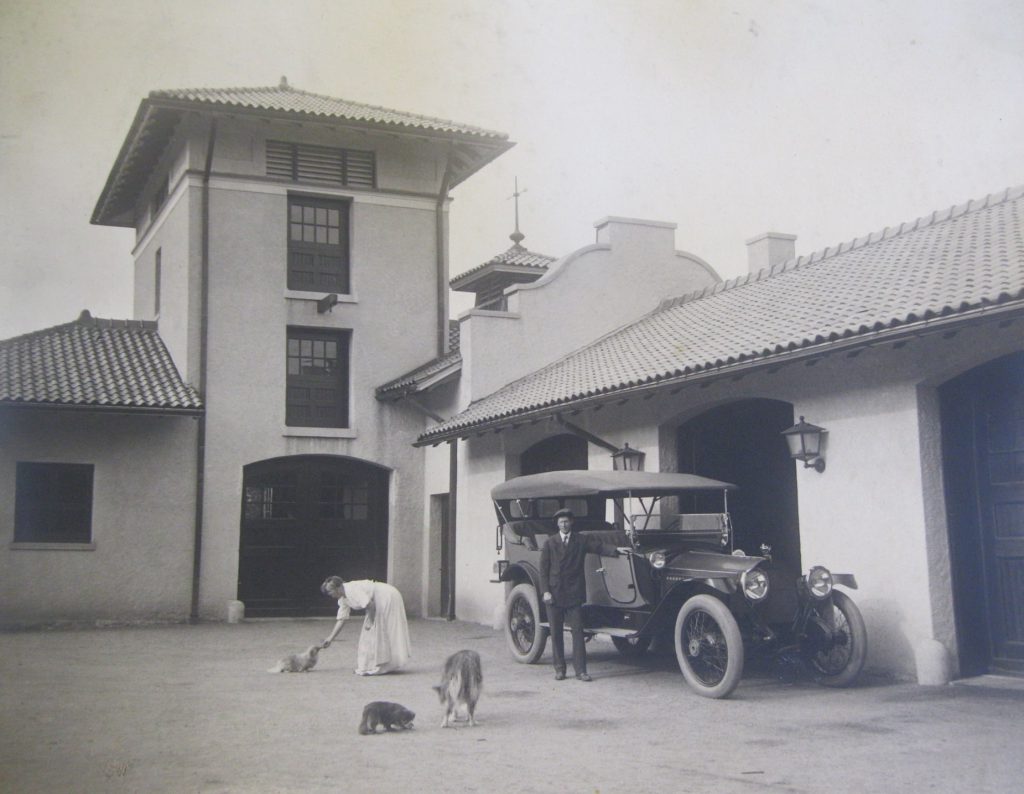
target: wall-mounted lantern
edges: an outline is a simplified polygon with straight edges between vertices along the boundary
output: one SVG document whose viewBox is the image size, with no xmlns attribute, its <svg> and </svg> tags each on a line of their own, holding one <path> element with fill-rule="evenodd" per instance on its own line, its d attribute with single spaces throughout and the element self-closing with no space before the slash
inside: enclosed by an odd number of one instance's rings
<svg viewBox="0 0 1024 794">
<path fill-rule="evenodd" d="M 645 453 L 632 448 L 626 443 L 622 449 L 620 449 L 612 454 L 614 471 L 642 471 Z"/>
<path fill-rule="evenodd" d="M 826 429 L 806 422 L 802 415 L 799 422 L 792 427 L 782 432 L 788 445 L 790 454 L 793 459 L 803 461 L 805 468 L 813 468 L 819 473 L 824 471 L 826 467 L 824 458 L 820 456 L 822 451 L 821 444 L 823 434 L 828 433 Z"/>
</svg>

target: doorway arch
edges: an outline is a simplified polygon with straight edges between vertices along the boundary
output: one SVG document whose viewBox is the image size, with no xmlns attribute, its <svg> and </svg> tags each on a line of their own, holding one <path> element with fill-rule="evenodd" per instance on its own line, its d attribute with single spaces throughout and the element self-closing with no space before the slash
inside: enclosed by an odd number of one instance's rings
<svg viewBox="0 0 1024 794">
<path fill-rule="evenodd" d="M 260 461 L 244 466 L 243 477 L 239 555 L 238 598 L 246 604 L 246 613 L 255 617 L 333 615 L 337 608 L 319 592 L 319 586 L 328 575 L 338 575 L 345 579 L 387 579 L 389 470 L 375 464 L 342 456 L 302 455 Z"/>
<path fill-rule="evenodd" d="M 966 676 L 995 671 L 1024 674 L 1024 449 L 1024 353 L 1014 353 L 973 369 L 939 387 L 944 484 L 960 674 Z"/>
<path fill-rule="evenodd" d="M 685 473 L 693 473 L 737 484 L 738 490 L 729 494 L 729 505 L 734 527 L 735 545 L 750 554 L 758 554 L 762 543 L 770 544 L 774 561 L 780 569 L 795 575 L 802 571 L 800 549 L 799 518 L 795 467 L 781 432 L 793 425 L 793 409 L 789 403 L 766 399 L 748 399 L 715 407 L 695 417 L 679 427 L 676 437 L 678 470 Z M 719 496 L 705 505 L 700 500 L 711 498 L 698 495 L 695 503 L 686 509 L 704 512 L 720 510 Z"/>
<path fill-rule="evenodd" d="M 524 451 L 521 456 L 521 474 L 525 475 L 552 471 L 588 469 L 588 455 L 587 440 L 577 435 L 566 432 L 539 441 Z"/>
</svg>

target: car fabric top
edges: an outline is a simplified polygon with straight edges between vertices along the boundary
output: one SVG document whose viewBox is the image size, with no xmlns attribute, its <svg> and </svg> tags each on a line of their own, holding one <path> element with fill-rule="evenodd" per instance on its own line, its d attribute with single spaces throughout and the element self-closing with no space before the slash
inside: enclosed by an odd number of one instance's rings
<svg viewBox="0 0 1024 794">
<path fill-rule="evenodd" d="M 564 470 L 520 476 L 497 485 L 490 491 L 493 500 L 557 497 L 579 497 L 598 496 L 613 497 L 658 495 L 672 492 L 702 490 L 732 490 L 737 488 L 734 484 L 691 474 L 664 472 Z"/>
</svg>

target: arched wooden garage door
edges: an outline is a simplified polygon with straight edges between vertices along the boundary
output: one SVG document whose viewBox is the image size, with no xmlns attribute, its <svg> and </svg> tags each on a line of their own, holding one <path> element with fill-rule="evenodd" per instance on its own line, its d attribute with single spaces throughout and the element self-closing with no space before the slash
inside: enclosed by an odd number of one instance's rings
<svg viewBox="0 0 1024 794">
<path fill-rule="evenodd" d="M 245 603 L 247 616 L 294 616 L 335 614 L 337 607 L 319 592 L 319 585 L 329 575 L 336 574 L 345 579 L 387 578 L 388 470 L 373 464 L 337 456 L 297 456 L 257 462 L 244 468 L 239 559 L 238 599 Z"/>
</svg>

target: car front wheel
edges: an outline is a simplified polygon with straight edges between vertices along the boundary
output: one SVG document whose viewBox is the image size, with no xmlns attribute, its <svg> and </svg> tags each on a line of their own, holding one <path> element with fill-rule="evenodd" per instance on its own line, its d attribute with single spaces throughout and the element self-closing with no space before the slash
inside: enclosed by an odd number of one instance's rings
<svg viewBox="0 0 1024 794">
<path fill-rule="evenodd" d="M 519 663 L 530 664 L 536 663 L 543 653 L 547 641 L 548 629 L 541 626 L 539 604 L 536 590 L 532 584 L 522 583 L 513 587 L 507 598 L 505 606 L 505 632 L 508 649 Z"/>
<path fill-rule="evenodd" d="M 742 676 L 744 656 L 743 642 L 737 622 L 726 606 L 714 596 L 702 594 L 688 599 L 682 606 L 676 618 L 674 637 L 677 660 L 682 673 L 689 686 L 701 696 L 718 699 L 726 697 L 734 691 Z"/>
<path fill-rule="evenodd" d="M 858 607 L 845 593 L 833 590 L 831 604 L 817 609 L 819 621 L 808 624 L 808 644 L 806 656 L 815 674 L 816 681 L 824 686 L 843 687 L 851 685 L 858 677 L 864 665 L 867 653 L 867 634 L 865 625 Z"/>
</svg>

